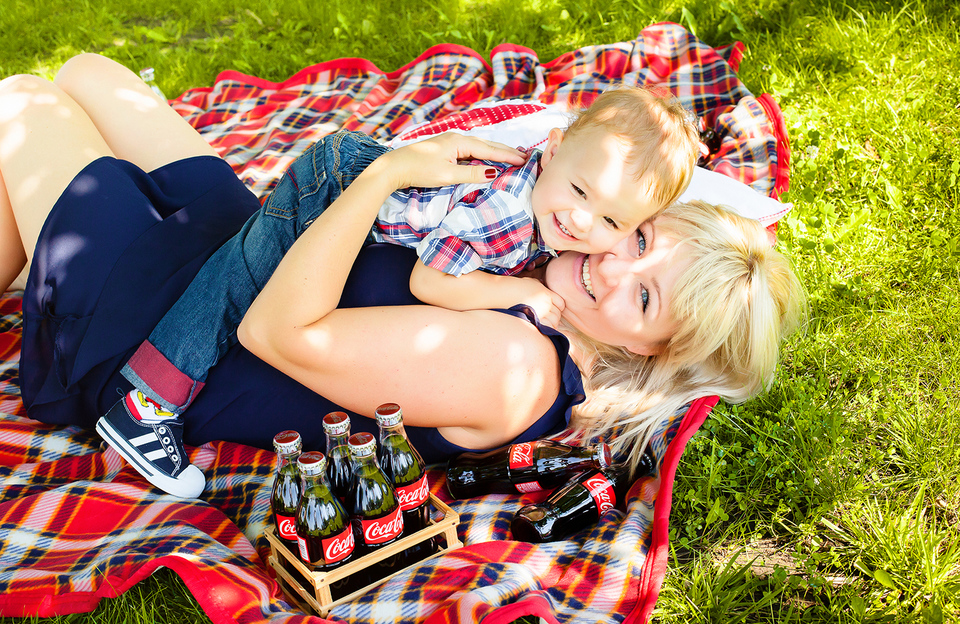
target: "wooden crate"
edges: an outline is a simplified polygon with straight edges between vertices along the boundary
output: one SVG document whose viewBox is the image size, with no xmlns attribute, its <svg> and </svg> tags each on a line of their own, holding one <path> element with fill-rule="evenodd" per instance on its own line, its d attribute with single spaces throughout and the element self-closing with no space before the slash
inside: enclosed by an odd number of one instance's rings
<svg viewBox="0 0 960 624">
<path fill-rule="evenodd" d="M 462 546 L 457 536 L 456 528 L 459 523 L 459 515 L 431 493 L 429 500 L 433 507 L 445 515 L 439 520 L 434 520 L 431 513 L 431 523 L 428 527 L 329 572 L 312 571 L 297 555 L 291 552 L 276 534 L 276 527 L 270 526 L 264 533 L 271 546 L 271 555 L 268 562 L 277 575 L 278 581 L 286 596 L 294 603 L 305 611 L 312 612 L 324 618 L 333 607 L 362 595 L 403 570 L 398 570 L 349 594 L 334 600 L 331 593 L 331 585 L 349 577 L 377 563 L 442 534 L 447 545 L 440 547 L 432 556 L 453 550 Z"/>
</svg>

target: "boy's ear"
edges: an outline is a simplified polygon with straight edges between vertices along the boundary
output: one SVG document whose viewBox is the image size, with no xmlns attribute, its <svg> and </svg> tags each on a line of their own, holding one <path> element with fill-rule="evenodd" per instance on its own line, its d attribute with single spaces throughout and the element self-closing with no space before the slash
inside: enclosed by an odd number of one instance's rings
<svg viewBox="0 0 960 624">
<path fill-rule="evenodd" d="M 541 166 L 546 166 L 555 155 L 564 137 L 564 131 L 558 128 L 554 128 L 549 132 L 547 142 L 543 150 L 543 153 L 541 157 Z"/>
</svg>

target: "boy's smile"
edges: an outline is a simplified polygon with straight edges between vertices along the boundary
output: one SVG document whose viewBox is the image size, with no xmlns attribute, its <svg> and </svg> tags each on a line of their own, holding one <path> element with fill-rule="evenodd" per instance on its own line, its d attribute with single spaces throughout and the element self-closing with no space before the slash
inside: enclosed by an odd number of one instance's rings
<svg viewBox="0 0 960 624">
<path fill-rule="evenodd" d="M 659 208 L 648 199 L 648 182 L 644 179 L 638 181 L 624 160 L 624 148 L 622 140 L 601 128 L 582 129 L 566 139 L 559 129 L 552 130 L 541 159 L 542 171 L 535 184 L 532 199 L 533 210 L 543 241 L 556 251 L 571 250 L 587 253 L 603 253 L 634 232 L 639 225 Z"/>
</svg>

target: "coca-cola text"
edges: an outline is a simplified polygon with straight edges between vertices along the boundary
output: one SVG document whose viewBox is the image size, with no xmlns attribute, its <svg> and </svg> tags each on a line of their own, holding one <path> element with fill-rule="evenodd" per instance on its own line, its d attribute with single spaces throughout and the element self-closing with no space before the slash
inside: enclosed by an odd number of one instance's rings
<svg viewBox="0 0 960 624">
<path fill-rule="evenodd" d="M 601 473 L 597 473 L 596 475 L 586 479 L 583 483 L 596 503 L 600 515 L 615 506 L 616 500 L 613 484 Z"/>
<path fill-rule="evenodd" d="M 297 540 L 295 521 L 295 517 L 281 516 L 280 514 L 276 514 L 276 520 L 278 532 L 281 538 L 286 540 L 295 541 Z"/>
<path fill-rule="evenodd" d="M 353 552 L 355 544 L 353 532 L 349 524 L 346 529 L 339 534 L 329 538 L 321 540 L 324 555 L 324 559 L 327 564 L 335 563 L 342 560 L 348 556 Z"/>
<path fill-rule="evenodd" d="M 401 534 L 403 527 L 403 520 L 399 506 L 392 513 L 380 518 L 374 519 L 361 519 L 361 523 L 363 534 L 365 544 L 370 545 L 381 544 L 392 540 L 396 538 Z"/>
<path fill-rule="evenodd" d="M 513 445 L 511 449 L 509 461 L 511 470 L 515 470 L 529 467 L 533 465 L 533 446 L 528 443 L 519 443 Z"/>
<path fill-rule="evenodd" d="M 425 502 L 429 495 L 428 483 L 426 477 L 426 473 L 416 482 L 405 486 L 401 486 L 396 488 L 397 495 L 401 511 L 408 511 L 417 507 Z"/>
</svg>

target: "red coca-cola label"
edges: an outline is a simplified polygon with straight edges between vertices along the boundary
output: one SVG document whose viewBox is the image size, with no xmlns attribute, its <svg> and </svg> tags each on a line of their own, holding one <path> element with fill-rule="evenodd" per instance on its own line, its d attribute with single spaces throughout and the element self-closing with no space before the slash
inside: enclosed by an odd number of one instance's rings
<svg viewBox="0 0 960 624">
<path fill-rule="evenodd" d="M 334 536 L 321 540 L 325 563 L 329 564 L 338 562 L 349 556 L 353 552 L 355 544 L 352 527 L 348 524 L 345 530 Z"/>
<path fill-rule="evenodd" d="M 533 445 L 529 443 L 519 443 L 511 446 L 509 453 L 509 467 L 511 471 L 519 469 L 527 468 L 533 465 Z M 536 481 L 515 484 L 515 488 L 521 493 L 536 492 L 543 489 Z"/>
<path fill-rule="evenodd" d="M 515 487 L 519 492 L 524 493 L 537 492 L 543 490 L 539 483 L 535 481 L 530 482 L 515 484 Z"/>
<path fill-rule="evenodd" d="M 404 486 L 397 487 L 396 491 L 401 511 L 408 511 L 417 508 L 426 501 L 429 495 L 429 489 L 425 473 L 418 481 Z"/>
<path fill-rule="evenodd" d="M 529 467 L 533 465 L 533 446 L 529 443 L 519 443 L 514 445 L 510 448 L 509 459 L 509 468 L 513 470 Z"/>
<path fill-rule="evenodd" d="M 361 519 L 361 524 L 363 536 L 365 544 L 370 545 L 380 544 L 391 541 L 400 535 L 403 529 L 403 520 L 400 507 L 398 505 L 394 512 L 386 516 L 376 519 Z"/>
<path fill-rule="evenodd" d="M 297 541 L 297 536 L 295 522 L 295 518 L 287 516 L 283 516 L 279 514 L 275 514 L 275 519 L 279 536 L 283 539 L 290 541 Z"/>
<path fill-rule="evenodd" d="M 597 473 L 584 481 L 583 483 L 594 500 L 601 515 L 615 506 L 616 500 L 613 485 L 603 474 Z"/>
</svg>

